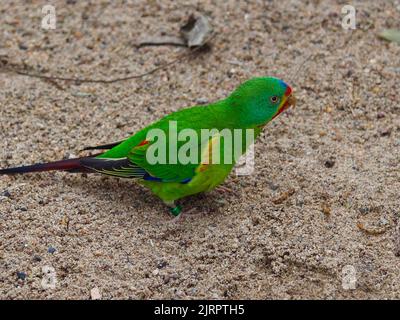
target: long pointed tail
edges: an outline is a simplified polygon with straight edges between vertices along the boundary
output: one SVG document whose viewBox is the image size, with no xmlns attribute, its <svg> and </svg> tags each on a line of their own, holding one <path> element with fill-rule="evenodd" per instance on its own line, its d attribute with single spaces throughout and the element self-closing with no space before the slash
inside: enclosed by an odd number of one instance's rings
<svg viewBox="0 0 400 320">
<path fill-rule="evenodd" d="M 20 174 L 34 172 L 52 171 L 53 170 L 75 172 L 90 172 L 91 170 L 81 165 L 81 161 L 89 157 L 85 157 L 83 158 L 79 158 L 63 160 L 53 162 L 36 164 L 26 166 L 16 167 L 10 168 L 0 169 L 0 175 L 5 175 Z"/>
</svg>

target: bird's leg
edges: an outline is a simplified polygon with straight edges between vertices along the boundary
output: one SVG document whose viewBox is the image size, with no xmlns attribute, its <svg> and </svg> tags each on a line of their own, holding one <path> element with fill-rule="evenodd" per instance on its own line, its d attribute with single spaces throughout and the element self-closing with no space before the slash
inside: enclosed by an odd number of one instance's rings
<svg viewBox="0 0 400 320">
<path fill-rule="evenodd" d="M 174 201 L 164 201 L 164 202 L 169 208 L 170 213 L 174 216 L 177 217 L 179 216 L 182 210 L 182 207 L 178 205 L 176 205 Z"/>
<path fill-rule="evenodd" d="M 173 223 L 177 223 L 180 220 L 182 220 L 183 212 L 182 213 L 182 208 L 180 205 L 176 205 L 174 201 L 164 201 L 164 202 L 169 208 L 170 213 L 174 216 Z M 199 212 L 195 213 L 192 212 L 196 212 L 196 208 L 192 208 L 186 211 L 185 212 L 185 217 L 188 217 L 188 213 L 192 217 L 202 214 L 202 213 Z"/>
</svg>

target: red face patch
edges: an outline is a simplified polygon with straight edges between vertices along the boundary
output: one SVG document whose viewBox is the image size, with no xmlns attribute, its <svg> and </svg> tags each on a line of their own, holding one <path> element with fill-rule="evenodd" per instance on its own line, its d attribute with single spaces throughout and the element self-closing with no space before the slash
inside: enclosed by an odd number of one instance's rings
<svg viewBox="0 0 400 320">
<path fill-rule="evenodd" d="M 290 86 L 287 86 L 285 93 L 285 96 L 288 97 L 292 92 L 292 90 Z"/>
<path fill-rule="evenodd" d="M 142 146 L 145 145 L 149 143 L 147 140 L 143 140 L 138 146 Z"/>
</svg>

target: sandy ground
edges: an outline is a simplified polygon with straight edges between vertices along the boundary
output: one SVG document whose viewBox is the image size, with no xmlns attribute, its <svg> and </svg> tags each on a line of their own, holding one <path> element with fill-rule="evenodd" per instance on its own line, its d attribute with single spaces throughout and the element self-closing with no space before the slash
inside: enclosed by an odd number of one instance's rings
<svg viewBox="0 0 400 320">
<path fill-rule="evenodd" d="M 9 299 L 86 299 L 98 293 L 104 299 L 130 298 L 135 299 L 159 298 L 176 299 L 199 298 L 303 299 L 308 298 L 329 299 L 400 298 L 400 230 L 398 226 L 400 210 L 400 109 L 399 104 L 400 46 L 375 37 L 382 28 L 400 28 L 400 1 L 353 1 L 357 11 L 357 30 L 347 32 L 341 28 L 341 9 L 346 1 L 221 1 L 218 6 L 208 1 L 176 3 L 168 1 L 92 1 L 55 1 L 58 28 L 46 31 L 40 28 L 42 1 L 28 1 L 23 6 L 7 0 L 0 3 L 0 57 L 3 67 L 0 73 L 0 167 L 52 160 L 78 155 L 81 148 L 88 145 L 118 141 L 169 112 L 205 101 L 214 101 L 224 97 L 241 82 L 254 76 L 268 75 L 282 77 L 295 88 L 299 104 L 296 110 L 273 121 L 256 144 L 256 169 L 253 175 L 244 177 L 230 176 L 225 184 L 232 192 L 218 190 L 181 201 L 185 208 L 195 208 L 196 214 L 188 215 L 174 225 L 163 204 L 148 191 L 130 181 L 103 177 L 52 173 L 0 178 L 0 298 Z M 4 64 L 55 75 L 106 79 L 144 72 L 172 60 L 187 49 L 169 46 L 136 48 L 135 43 L 145 35 L 176 35 L 190 13 L 204 13 L 210 17 L 217 35 L 210 49 L 145 78 L 111 84 L 54 83 L 5 71 Z M 56 277 L 55 289 L 43 284 L 43 267 Z"/>
</svg>

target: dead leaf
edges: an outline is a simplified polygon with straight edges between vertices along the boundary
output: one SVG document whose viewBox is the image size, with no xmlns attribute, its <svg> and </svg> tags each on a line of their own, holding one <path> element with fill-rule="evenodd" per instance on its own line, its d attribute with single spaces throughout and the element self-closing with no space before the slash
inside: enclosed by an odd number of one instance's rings
<svg viewBox="0 0 400 320">
<path fill-rule="evenodd" d="M 75 31 L 73 34 L 75 38 L 80 39 L 84 36 L 83 35 L 80 31 Z"/>
<path fill-rule="evenodd" d="M 329 216 L 331 213 L 331 208 L 329 204 L 327 203 L 325 203 L 323 204 L 321 209 L 323 213 L 327 216 Z"/>
<path fill-rule="evenodd" d="M 201 15 L 196 18 L 191 14 L 189 18 L 185 25 L 181 27 L 181 33 L 183 37 L 186 41 L 188 47 L 195 47 L 204 45 L 207 40 L 208 40 L 209 36 L 212 32 L 212 28 L 208 20 L 205 16 Z"/>
<path fill-rule="evenodd" d="M 280 204 L 284 202 L 286 200 L 292 195 L 295 193 L 295 190 L 292 188 L 287 191 L 283 192 L 281 195 L 271 201 L 275 204 Z"/>
<path fill-rule="evenodd" d="M 60 219 L 60 224 L 65 227 L 68 232 L 70 220 L 68 216 L 66 215 L 65 214 L 61 220 Z"/>
<path fill-rule="evenodd" d="M 366 233 L 366 234 L 371 235 L 380 235 L 386 232 L 386 229 L 384 228 L 366 228 L 363 223 L 359 222 L 358 221 L 357 226 L 358 228 Z"/>
<path fill-rule="evenodd" d="M 387 30 L 383 30 L 378 36 L 388 41 L 395 42 L 399 44 L 400 44 L 400 30 L 392 29 L 385 29 Z"/>
</svg>

